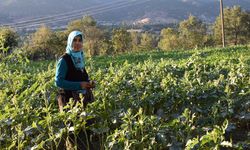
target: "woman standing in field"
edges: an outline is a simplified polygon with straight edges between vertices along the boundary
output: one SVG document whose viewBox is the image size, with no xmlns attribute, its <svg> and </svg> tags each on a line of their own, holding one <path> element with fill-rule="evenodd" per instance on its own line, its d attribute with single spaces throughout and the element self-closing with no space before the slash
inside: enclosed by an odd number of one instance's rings
<svg viewBox="0 0 250 150">
<path fill-rule="evenodd" d="M 59 87 L 58 103 L 60 111 L 63 111 L 63 108 L 69 101 L 71 97 L 75 103 L 80 101 L 85 107 L 87 103 L 94 101 L 93 100 L 93 95 L 91 89 L 95 87 L 94 82 L 89 80 L 89 77 L 86 71 L 85 66 L 85 62 L 83 48 L 82 50 L 83 44 L 83 37 L 81 32 L 79 31 L 74 31 L 69 34 L 67 42 L 66 53 L 62 55 L 58 62 L 56 70 L 55 82 L 57 87 Z M 80 132 L 78 136 L 80 137 L 79 142 L 77 138 L 77 147 L 80 149 L 86 149 L 86 142 L 81 138 L 86 136 L 82 136 L 81 131 Z M 66 141 L 62 140 L 59 147 L 65 149 L 65 142 Z M 79 94 L 83 94 L 84 95 L 84 99 L 82 100 L 79 95 Z M 76 143 L 74 142 L 76 141 L 72 140 L 69 142 Z M 68 135 L 71 137 L 74 139 L 72 135 Z"/>
<path fill-rule="evenodd" d="M 69 34 L 67 43 L 66 52 L 59 60 L 57 65 L 56 72 L 55 80 L 56 86 L 60 88 L 59 89 L 58 102 L 60 111 L 62 111 L 64 106 L 68 103 L 70 98 L 73 98 L 74 102 L 81 101 L 79 95 L 81 93 L 85 95 L 85 100 L 84 98 L 83 102 L 86 103 L 93 100 L 91 89 L 95 87 L 94 82 L 89 80 L 89 77 L 87 73 L 85 68 L 85 64 L 84 53 L 82 49 L 83 45 L 83 37 L 81 32 L 79 31 L 74 31 Z"/>
</svg>

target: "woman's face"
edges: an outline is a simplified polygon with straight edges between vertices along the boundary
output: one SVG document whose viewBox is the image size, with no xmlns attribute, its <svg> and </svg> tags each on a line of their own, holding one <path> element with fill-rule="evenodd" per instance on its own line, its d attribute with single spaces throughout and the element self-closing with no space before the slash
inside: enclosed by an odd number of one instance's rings
<svg viewBox="0 0 250 150">
<path fill-rule="evenodd" d="M 73 40 L 72 47 L 74 51 L 78 51 L 82 50 L 83 43 L 82 42 L 82 38 L 80 36 L 76 36 Z"/>
</svg>

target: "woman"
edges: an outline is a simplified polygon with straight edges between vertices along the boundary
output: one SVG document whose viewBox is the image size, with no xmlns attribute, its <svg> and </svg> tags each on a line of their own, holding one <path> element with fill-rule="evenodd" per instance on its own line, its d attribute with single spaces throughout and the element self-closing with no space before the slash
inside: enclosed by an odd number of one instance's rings
<svg viewBox="0 0 250 150">
<path fill-rule="evenodd" d="M 60 111 L 63 111 L 63 107 L 68 103 L 70 98 L 73 98 L 74 102 L 81 101 L 79 95 L 81 92 L 84 96 L 83 104 L 85 105 L 89 102 L 93 101 L 93 97 L 91 89 L 95 87 L 94 82 L 89 80 L 89 77 L 85 69 L 84 53 L 82 49 L 83 43 L 83 37 L 81 31 L 74 31 L 69 34 L 67 42 L 66 53 L 59 59 L 56 70 L 55 82 L 57 87 L 59 87 L 58 103 Z M 77 136 L 77 145 L 78 149 L 87 149 L 86 144 L 87 140 L 83 131 L 81 130 Z M 66 149 L 65 144 L 65 138 L 63 137 L 59 145 L 58 149 Z M 74 134 L 70 133 L 69 136 L 69 141 L 73 146 L 76 142 L 74 139 Z M 86 125 L 87 125 L 92 123 L 88 120 Z M 86 131 L 88 132 L 88 139 L 89 137 L 90 131 Z M 89 145 L 91 149 L 93 149 L 92 145 Z"/>
<path fill-rule="evenodd" d="M 69 34 L 67 42 L 66 53 L 59 59 L 56 70 L 56 76 L 55 78 L 56 86 L 60 88 L 59 90 L 58 101 L 60 111 L 63 111 L 63 107 L 68 103 L 70 98 L 72 98 L 75 102 L 80 100 L 79 94 L 82 93 L 85 95 L 84 101 L 85 105 L 88 102 L 93 100 L 93 96 L 90 88 L 94 88 L 94 82 L 89 80 L 89 77 L 85 69 L 85 66 L 84 53 L 82 49 L 83 44 L 83 40 L 82 33 L 79 31 L 74 31 Z"/>
</svg>

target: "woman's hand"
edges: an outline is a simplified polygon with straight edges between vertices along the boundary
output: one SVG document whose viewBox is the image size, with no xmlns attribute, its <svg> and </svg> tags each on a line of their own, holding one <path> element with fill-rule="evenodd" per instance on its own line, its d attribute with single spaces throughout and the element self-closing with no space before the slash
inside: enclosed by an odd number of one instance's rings
<svg viewBox="0 0 250 150">
<path fill-rule="evenodd" d="M 96 86 L 96 81 L 92 80 L 88 83 L 90 83 L 91 88 L 95 88 Z"/>
<path fill-rule="evenodd" d="M 80 84 L 82 89 L 87 89 L 92 88 L 92 87 L 89 82 L 81 82 Z"/>
</svg>

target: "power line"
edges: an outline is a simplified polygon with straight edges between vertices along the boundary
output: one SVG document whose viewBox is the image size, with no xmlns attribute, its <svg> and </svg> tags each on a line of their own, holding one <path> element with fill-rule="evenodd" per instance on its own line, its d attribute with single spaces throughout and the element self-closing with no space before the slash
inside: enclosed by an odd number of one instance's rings
<svg viewBox="0 0 250 150">
<path fill-rule="evenodd" d="M 44 17 L 40 17 L 32 19 L 27 20 L 14 23 L 4 24 L 2 25 L 5 26 L 13 26 L 21 24 L 24 24 L 31 23 L 44 20 L 48 19 L 52 19 L 56 17 L 71 15 L 83 12 L 83 11 L 87 11 L 89 10 L 98 8 L 103 6 L 105 7 L 107 5 L 114 4 L 120 2 L 127 2 L 123 0 L 118 0 L 114 2 L 109 3 L 111 2 L 109 2 L 104 4 L 97 5 L 99 6 L 94 6 L 83 9 L 77 10 L 72 11 L 64 13 L 61 13 L 54 15 Z"/>
<path fill-rule="evenodd" d="M 45 20 L 37 21 L 21 25 L 15 25 L 15 27 L 20 27 L 31 26 L 35 26 L 36 24 L 40 25 L 41 24 L 53 22 L 57 22 L 70 19 L 78 18 L 83 16 L 83 14 L 87 14 L 92 12 L 93 10 L 89 10 L 87 11 L 83 11 L 80 13 L 75 14 L 71 14 L 64 16 L 59 17 L 57 18 L 53 18 Z M 119 7 L 121 5 L 126 5 L 130 3 L 125 2 L 127 3 L 121 3 L 117 4 L 114 6 L 110 5 L 102 8 L 96 9 L 94 9 L 94 11 L 99 12 L 97 11 L 101 11 L 107 9 L 112 9 L 116 7 Z"/>
<path fill-rule="evenodd" d="M 66 21 L 72 19 L 70 20 L 76 19 L 83 16 L 83 14 L 79 14 L 72 16 L 72 15 L 59 18 L 48 20 L 44 22 L 40 22 L 33 24 L 29 25 L 17 26 L 15 27 L 21 29 L 29 27 L 36 27 L 43 24 L 48 23 L 46 24 L 51 23 L 53 23 L 62 21 Z M 121 8 L 137 4 L 144 3 L 148 1 L 151 1 L 149 0 L 145 0 L 142 2 L 137 2 L 132 4 L 132 3 L 123 4 L 121 5 L 104 8 L 101 9 L 96 11 L 96 10 L 93 12 L 89 11 L 91 12 L 85 12 L 85 14 L 88 13 L 88 15 L 94 15 L 98 14 L 112 10 Z"/>
<path fill-rule="evenodd" d="M 75 19 L 83 16 L 83 14 L 94 15 L 109 11 L 133 5 L 138 5 L 136 4 L 144 3 L 149 1 L 151 0 L 146 0 L 142 1 L 138 1 L 130 2 L 120 1 L 120 3 L 113 3 L 107 6 L 103 5 L 103 7 L 99 7 L 101 6 L 87 8 L 83 10 L 74 11 L 57 15 L 50 16 L 48 17 L 44 17 L 26 21 L 23 21 L 22 23 L 11 25 L 15 28 L 22 29 L 29 27 L 36 27 L 43 24 L 48 23 L 46 24 L 51 23 L 63 21 L 67 21 L 70 19 Z M 55 18 L 57 16 L 61 16 L 61 17 Z M 66 16 L 62 16 L 62 15 L 67 14 Z M 91 10 L 91 9 L 95 8 L 97 9 Z M 43 20 L 46 19 L 48 20 Z"/>
</svg>

